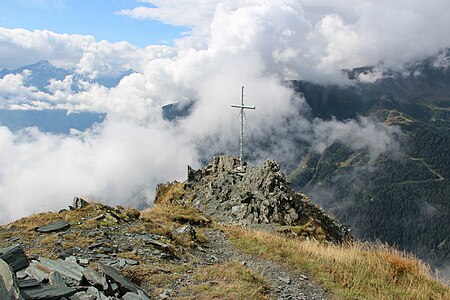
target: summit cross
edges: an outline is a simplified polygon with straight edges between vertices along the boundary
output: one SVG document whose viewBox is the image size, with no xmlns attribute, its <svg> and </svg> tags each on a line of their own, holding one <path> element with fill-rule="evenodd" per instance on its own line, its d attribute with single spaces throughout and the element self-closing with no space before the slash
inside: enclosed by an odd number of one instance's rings
<svg viewBox="0 0 450 300">
<path fill-rule="evenodd" d="M 241 168 L 243 165 L 243 158 L 244 138 L 244 109 L 253 109 L 253 110 L 257 107 L 253 106 L 248 106 L 244 105 L 244 86 L 242 86 L 241 103 L 241 105 L 238 105 L 232 104 L 231 107 L 240 109 L 240 117 L 241 121 L 240 128 L 240 154 L 239 158 Z"/>
</svg>

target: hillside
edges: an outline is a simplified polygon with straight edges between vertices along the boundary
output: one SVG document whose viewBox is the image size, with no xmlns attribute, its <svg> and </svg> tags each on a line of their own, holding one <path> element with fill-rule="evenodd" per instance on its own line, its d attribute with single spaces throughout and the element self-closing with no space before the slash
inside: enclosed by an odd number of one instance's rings
<svg viewBox="0 0 450 300">
<path fill-rule="evenodd" d="M 71 207 L 56 213 L 50 212 L 33 215 L 0 227 L 0 252 L 0 295 L 6 295 L 6 290 L 15 295 L 12 299 L 21 299 L 18 293 L 27 299 L 111 299 L 362 299 L 449 299 L 450 290 L 430 276 L 429 269 L 420 261 L 411 256 L 380 244 L 361 243 L 351 238 L 346 227 L 328 216 L 308 199 L 292 191 L 273 161 L 268 161 L 264 166 L 240 168 L 235 158 L 218 157 L 204 168 L 197 171 L 190 169 L 187 181 L 180 183 L 175 182 L 159 185 L 155 207 L 140 212 L 133 208 L 112 207 L 75 198 Z M 280 217 L 286 208 L 292 217 L 295 211 L 298 217 L 274 220 L 242 218 L 226 209 L 218 210 L 214 217 L 207 214 L 210 197 L 204 195 L 217 195 L 224 206 L 238 203 L 257 205 L 288 195 L 293 197 L 275 205 Z M 250 202 L 241 184 L 254 181 L 262 183 L 252 188 L 255 198 Z M 231 198 L 221 198 L 220 193 L 228 191 Z M 266 194 L 258 193 L 271 186 L 271 191 Z M 336 240 L 337 233 L 342 233 L 340 240 Z M 257 216 L 276 216 L 264 213 Z M 2 259 L 11 266 L 11 272 Z M 193 207 L 202 205 L 204 210 Z M 238 191 L 244 192 L 240 199 Z"/>
<path fill-rule="evenodd" d="M 450 244 L 448 240 L 450 233 L 450 183 L 449 179 L 450 143 L 450 74 L 447 64 L 450 56 L 448 49 L 438 56 L 409 66 L 403 72 L 385 71 L 382 77 L 372 82 L 365 82 L 357 79 L 375 72 L 374 67 L 360 68 L 347 71 L 354 84 L 350 86 L 326 86 L 299 81 L 292 83 L 296 92 L 303 95 L 311 108 L 311 117 L 325 119 L 336 118 L 340 120 L 357 119 L 360 115 L 377 119 L 390 126 L 397 126 L 402 132 L 396 137 L 399 147 L 378 157 L 374 163 L 369 165 L 369 154 L 364 151 L 354 151 L 344 144 L 336 142 L 319 155 L 310 149 L 298 162 L 298 166 L 288 177 L 295 189 L 308 194 L 323 207 L 352 228 L 354 235 L 364 240 L 380 240 L 413 253 L 439 267 L 445 267 L 450 261 Z M 303 149 L 309 145 L 299 144 L 299 149 Z"/>
</svg>

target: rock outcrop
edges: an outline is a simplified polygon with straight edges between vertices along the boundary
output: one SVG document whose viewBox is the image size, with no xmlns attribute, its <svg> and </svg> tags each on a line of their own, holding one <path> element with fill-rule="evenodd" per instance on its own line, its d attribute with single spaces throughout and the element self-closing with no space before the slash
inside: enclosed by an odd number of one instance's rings
<svg viewBox="0 0 450 300">
<path fill-rule="evenodd" d="M 241 167 L 238 159 L 234 157 L 221 156 L 215 158 L 204 168 L 197 170 L 188 167 L 188 180 L 182 183 L 176 182 L 161 184 L 157 187 L 157 195 L 155 203 L 167 202 L 193 206 L 225 222 L 239 224 L 274 224 L 284 226 L 278 230 L 305 237 L 311 237 L 336 243 L 340 243 L 352 238 L 347 227 L 326 214 L 320 207 L 312 203 L 308 196 L 292 190 L 289 183 L 281 172 L 279 164 L 272 160 L 267 160 L 261 167 L 245 165 Z"/>
</svg>

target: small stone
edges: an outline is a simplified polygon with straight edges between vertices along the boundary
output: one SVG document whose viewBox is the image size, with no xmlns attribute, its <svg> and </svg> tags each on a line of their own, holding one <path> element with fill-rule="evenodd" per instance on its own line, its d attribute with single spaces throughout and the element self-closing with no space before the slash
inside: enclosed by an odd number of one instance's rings
<svg viewBox="0 0 450 300">
<path fill-rule="evenodd" d="M 89 259 L 83 258 L 79 259 L 78 260 L 78 264 L 82 265 L 83 266 L 87 266 L 89 263 Z"/>
<path fill-rule="evenodd" d="M 84 291 L 77 293 L 68 299 L 84 300 L 94 300 L 98 299 L 97 297 L 86 292 L 82 292 Z"/>
<path fill-rule="evenodd" d="M 288 277 L 278 277 L 279 280 L 287 284 L 290 284 L 291 282 L 290 278 Z"/>
<path fill-rule="evenodd" d="M 74 197 L 72 205 L 75 209 L 80 209 L 89 205 L 89 202 L 88 202 L 80 197 Z"/>
<path fill-rule="evenodd" d="M 300 279 L 303 280 L 309 280 L 308 277 L 307 277 L 304 275 L 300 275 Z"/>
</svg>

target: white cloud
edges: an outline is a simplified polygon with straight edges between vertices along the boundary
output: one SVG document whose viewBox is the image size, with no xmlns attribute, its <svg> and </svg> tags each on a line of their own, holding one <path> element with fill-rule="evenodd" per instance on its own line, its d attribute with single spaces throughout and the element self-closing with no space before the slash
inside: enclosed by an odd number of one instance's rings
<svg viewBox="0 0 450 300">
<path fill-rule="evenodd" d="M 107 121 L 100 127 L 85 133 L 62 136 L 40 133 L 34 129 L 16 133 L 0 127 L 0 186 L 1 222 L 35 211 L 66 206 L 73 195 L 82 194 L 114 203 L 151 202 L 155 184 L 163 180 L 183 179 L 186 163 L 198 166 L 200 158 L 220 152 L 236 155 L 238 147 L 238 132 L 237 111 L 231 109 L 229 104 L 239 101 L 241 84 L 246 86 L 246 102 L 258 108 L 247 113 L 255 138 L 264 137 L 270 140 L 271 148 L 263 156 L 288 157 L 296 152 L 294 143 L 285 139 L 288 133 L 298 132 L 298 138 L 311 144 L 319 152 L 335 141 L 340 141 L 356 149 L 367 148 L 374 157 L 391 147 L 393 129 L 367 119 L 345 122 L 316 120 L 312 122 L 304 117 L 305 103 L 281 82 L 287 79 L 307 79 L 322 82 L 343 82 L 340 69 L 381 62 L 392 65 L 423 57 L 450 45 L 448 7 L 447 1 L 418 2 L 408 1 L 342 1 L 238 0 L 219 1 L 196 0 L 192 1 L 141 1 L 154 3 L 158 8 L 121 12 L 136 17 L 155 18 L 168 23 L 193 27 L 192 34 L 176 41 L 175 46 L 152 46 L 138 48 L 126 43 L 98 42 L 88 36 L 54 34 L 50 32 L 0 28 L 0 66 L 15 67 L 45 59 L 60 66 L 73 67 L 93 77 L 131 68 L 141 72 L 125 77 L 118 86 L 111 89 L 83 81 L 79 93 L 72 90 L 72 77 L 50 82 L 49 94 L 22 85 L 26 74 L 9 75 L 0 80 L 1 107 L 29 109 L 64 108 L 74 112 L 83 110 L 109 113 Z M 161 105 L 174 102 L 194 102 L 190 116 L 172 124 L 161 118 Z"/>
</svg>

